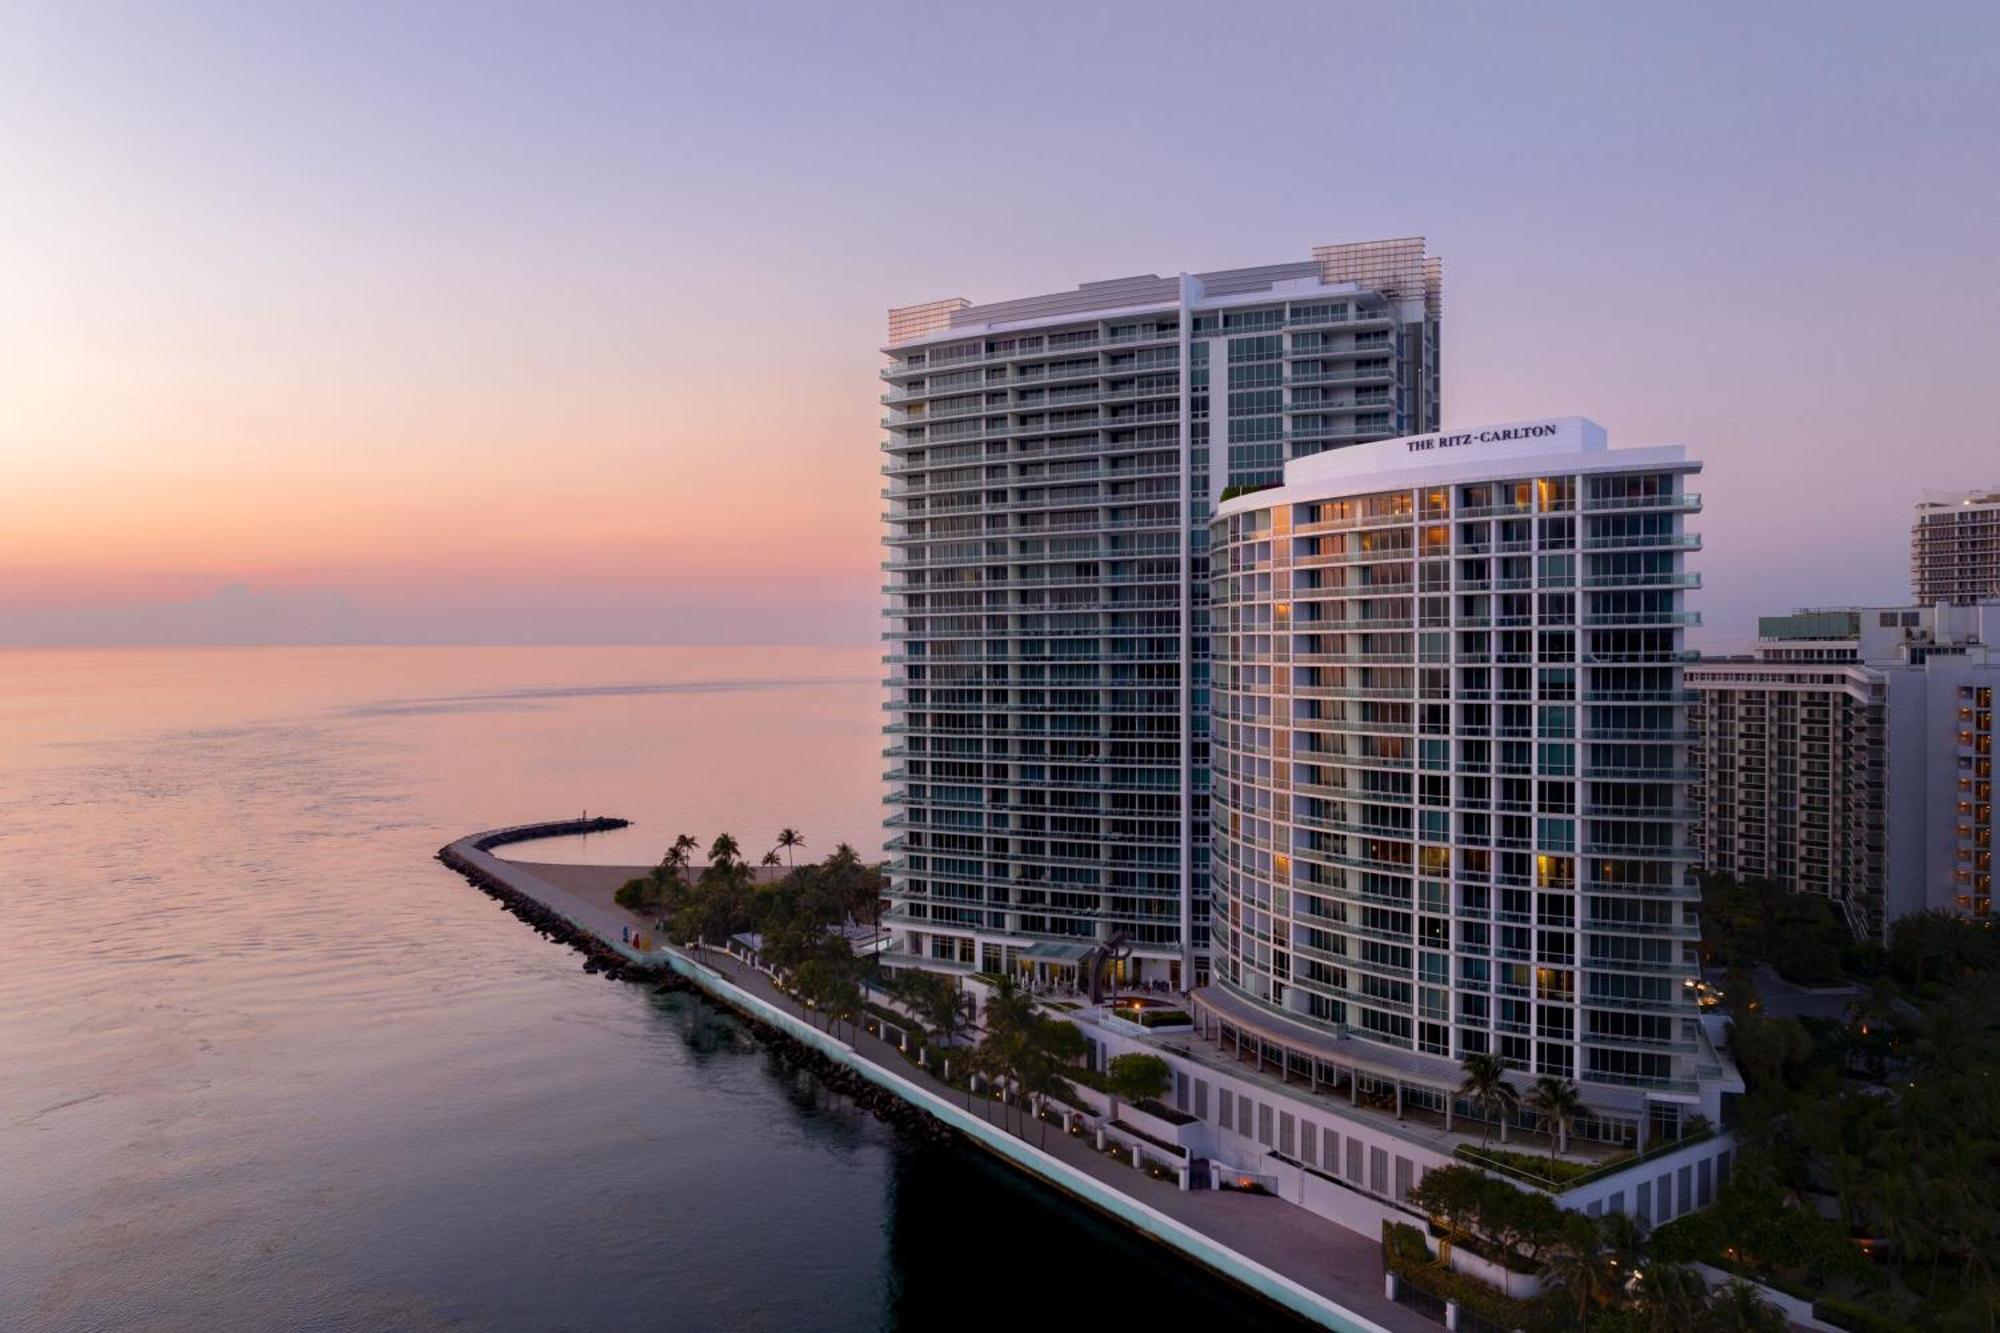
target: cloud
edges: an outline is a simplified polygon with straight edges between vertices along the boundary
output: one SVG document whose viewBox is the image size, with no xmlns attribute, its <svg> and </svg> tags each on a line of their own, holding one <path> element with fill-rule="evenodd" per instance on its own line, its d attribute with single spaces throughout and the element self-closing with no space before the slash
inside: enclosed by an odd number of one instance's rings
<svg viewBox="0 0 2000 1333">
<path fill-rule="evenodd" d="M 232 582 L 206 597 L 191 600 L 120 605 L 0 608 L 0 646 L 233 645 L 322 644 L 365 642 L 370 640 L 363 618 L 340 591 L 334 589 L 270 590 Z"/>
<path fill-rule="evenodd" d="M 623 585 L 582 578 L 558 584 L 520 582 L 384 584 L 350 592 L 329 588 L 268 588 L 234 581 L 202 597 L 76 601 L 45 605 L 0 601 L 0 647 L 414 644 L 863 644 L 877 641 L 879 601 L 873 592 L 841 584 L 794 580 L 796 587 L 689 580 L 679 585 Z"/>
</svg>

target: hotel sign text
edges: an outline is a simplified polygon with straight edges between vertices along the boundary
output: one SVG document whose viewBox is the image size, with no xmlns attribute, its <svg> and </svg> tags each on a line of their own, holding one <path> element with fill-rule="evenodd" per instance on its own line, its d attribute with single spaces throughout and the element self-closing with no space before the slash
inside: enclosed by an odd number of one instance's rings
<svg viewBox="0 0 2000 1333">
<path fill-rule="evenodd" d="M 1406 442 L 1407 452 L 1421 452 L 1472 445 L 1529 439 L 1556 435 L 1558 426 L 1550 423 L 1537 423 L 1528 425 L 1484 430 L 1467 433 L 1416 438 Z"/>
</svg>

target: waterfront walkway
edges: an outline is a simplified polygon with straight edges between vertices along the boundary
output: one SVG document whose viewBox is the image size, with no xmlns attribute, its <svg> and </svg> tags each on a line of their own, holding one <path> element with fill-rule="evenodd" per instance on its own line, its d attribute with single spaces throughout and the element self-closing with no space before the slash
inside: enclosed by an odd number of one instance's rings
<svg viewBox="0 0 2000 1333">
<path fill-rule="evenodd" d="M 1044 1141 L 1033 1120 L 1028 1120 L 1025 1141 L 1105 1184 L 1140 1201 L 1394 1333 L 1440 1333 L 1437 1324 L 1384 1297 L 1381 1243 L 1275 1197 L 1216 1190 L 1181 1191 L 1172 1180 L 1159 1180 L 1111 1158 L 1053 1126 Z M 868 1060 L 925 1085 L 940 1096 L 965 1104 L 965 1092 L 938 1080 L 906 1059 L 894 1046 L 862 1030 L 856 1043 L 843 1032 L 841 1039 Z M 802 1017 L 805 1011 L 760 972 L 725 954 L 705 950 L 701 960 L 739 987 Z M 1013 1110 L 988 1097 L 973 1097 L 972 1109 L 996 1125 L 1010 1128 L 1016 1124 Z"/>
<path fill-rule="evenodd" d="M 1384 1297 L 1380 1243 L 1280 1199 L 1231 1191 L 1181 1191 L 1174 1182 L 1157 1180 L 1053 1128 L 1043 1141 L 1030 1120 L 1024 1142 L 1102 1185 L 1206 1237 L 1209 1241 L 1291 1281 L 1352 1315 L 1352 1322 L 1333 1326 L 1403 1333 L 1438 1333 L 1439 1325 Z M 501 859 L 479 845 L 482 835 L 454 842 L 451 849 L 592 934 L 636 963 L 666 965 L 676 952 L 660 946 L 641 953 L 621 938 L 635 918 L 609 902 L 609 892 L 630 873 L 630 868 L 566 866 L 560 868 Z M 836 1040 L 861 1059 L 962 1108 L 967 1096 L 911 1063 L 892 1045 L 862 1030 L 855 1038 L 843 1030 Z M 795 1018 L 817 1025 L 819 1021 L 760 971 L 719 950 L 703 950 L 696 961 L 741 991 Z M 974 1097 L 971 1111 L 996 1126 L 1012 1126 L 1015 1113 L 991 1099 Z"/>
</svg>

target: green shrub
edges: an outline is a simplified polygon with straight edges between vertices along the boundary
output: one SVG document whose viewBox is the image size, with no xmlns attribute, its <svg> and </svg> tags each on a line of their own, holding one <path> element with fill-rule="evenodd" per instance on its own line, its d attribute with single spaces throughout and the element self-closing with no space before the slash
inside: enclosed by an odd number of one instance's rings
<svg viewBox="0 0 2000 1333">
<path fill-rule="evenodd" d="M 1431 1256 L 1423 1232 L 1413 1225 L 1385 1220 L 1383 1224 L 1383 1245 L 1391 1260 L 1400 1259 L 1419 1264 L 1430 1262 Z"/>
<path fill-rule="evenodd" d="M 1487 1283 L 1437 1264 L 1430 1256 L 1421 1232 L 1408 1224 L 1384 1222 L 1384 1262 L 1400 1279 L 1503 1327 L 1533 1333 L 1550 1333 L 1562 1327 L 1559 1301 L 1549 1296 L 1530 1301 L 1516 1298 Z M 1598 1328 L 1597 1315 L 1592 1315 L 1592 1328 Z"/>
<path fill-rule="evenodd" d="M 1071 1081 L 1090 1088 L 1101 1093 L 1109 1093 L 1108 1081 L 1102 1073 L 1084 1066 L 1072 1066 L 1063 1071 L 1065 1077 Z"/>
<path fill-rule="evenodd" d="M 1827 1323 L 1854 1333 L 1915 1333 L 1914 1326 L 1876 1312 L 1852 1302 L 1829 1297 L 1822 1297 L 1813 1303 L 1812 1310 L 1815 1317 Z"/>
<path fill-rule="evenodd" d="M 1521 1189 L 1504 1179 L 1469 1165 L 1451 1165 L 1428 1170 L 1409 1194 L 1409 1203 L 1422 1210 L 1442 1232 L 1464 1248 L 1519 1273 L 1539 1271 L 1538 1257 L 1559 1238 L 1566 1215 L 1547 1194 Z"/>
<path fill-rule="evenodd" d="M 1838 1225 L 1789 1202 L 1778 1188 L 1738 1178 L 1723 1189 L 1714 1206 L 1659 1227 L 1652 1234 L 1652 1251 L 1657 1258 L 1672 1262 L 1701 1262 L 1753 1277 L 1796 1295 L 1805 1290 L 1787 1282 L 1785 1274 L 1809 1275 L 1818 1282 L 1835 1276 L 1864 1280 L 1871 1266 Z"/>
<path fill-rule="evenodd" d="M 1525 1153 L 1491 1147 L 1483 1149 L 1461 1143 L 1454 1148 L 1454 1156 L 1461 1160 L 1481 1166 L 1496 1167 L 1545 1187 L 1558 1187 L 1597 1170 L 1600 1164 L 1574 1162 L 1559 1157 L 1552 1160 L 1545 1155 Z"/>
</svg>

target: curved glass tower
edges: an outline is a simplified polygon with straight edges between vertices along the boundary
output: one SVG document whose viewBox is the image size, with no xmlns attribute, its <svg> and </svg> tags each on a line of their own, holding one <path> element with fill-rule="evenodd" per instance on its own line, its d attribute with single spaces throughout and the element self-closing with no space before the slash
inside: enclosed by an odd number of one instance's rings
<svg viewBox="0 0 2000 1333">
<path fill-rule="evenodd" d="M 1610 1140 L 1679 1130 L 1682 1107 L 1708 1107 L 1701 1080 L 1723 1073 L 1700 1032 L 1692 987 L 1697 898 L 1691 868 L 1685 629 L 1699 619 L 1685 604 L 1699 578 L 1683 567 L 1699 540 L 1683 526 L 1700 502 L 1683 484 L 1699 467 L 1677 447 L 1611 451 L 1595 424 L 1570 418 L 1368 444 L 1291 463 L 1282 486 L 1224 502 L 1211 530 L 1214 983 L 1195 997 L 1205 1021 L 1284 1049 L 1278 1059 L 1332 1060 L 1449 1116 L 1464 1057 L 1490 1051 L 1510 1070 L 1576 1079 L 1592 1112 L 1580 1132 Z"/>
</svg>

